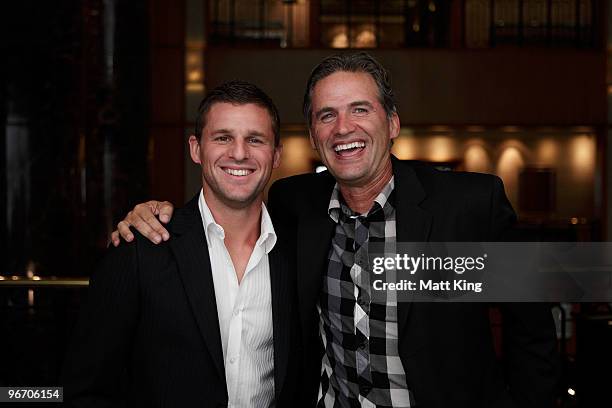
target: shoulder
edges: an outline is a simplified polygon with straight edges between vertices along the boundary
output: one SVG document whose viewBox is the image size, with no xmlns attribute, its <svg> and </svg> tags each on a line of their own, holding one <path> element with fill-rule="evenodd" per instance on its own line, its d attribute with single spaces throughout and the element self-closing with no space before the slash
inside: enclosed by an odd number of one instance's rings
<svg viewBox="0 0 612 408">
<path fill-rule="evenodd" d="M 416 174 L 428 197 L 437 197 L 446 198 L 451 196 L 456 200 L 462 197 L 469 198 L 473 200 L 478 197 L 490 197 L 494 190 L 499 189 L 503 190 L 503 183 L 499 177 L 489 174 L 458 171 L 445 171 L 439 170 L 432 166 L 421 164 L 413 167 Z"/>
</svg>

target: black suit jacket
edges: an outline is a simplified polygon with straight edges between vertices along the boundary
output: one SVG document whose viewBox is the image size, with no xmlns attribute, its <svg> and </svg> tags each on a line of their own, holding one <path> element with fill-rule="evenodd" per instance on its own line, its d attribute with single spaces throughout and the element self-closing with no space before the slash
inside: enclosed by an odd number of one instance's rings
<svg viewBox="0 0 612 408">
<path fill-rule="evenodd" d="M 215 295 L 214 288 L 208 251 L 196 196 L 184 208 L 177 210 L 169 226 L 170 240 L 157 246 L 136 233 L 136 241 L 111 249 L 91 278 L 88 303 L 75 330 L 74 340 L 68 352 L 64 373 L 65 398 L 70 405 L 87 407 L 134 406 L 161 407 L 208 407 L 227 406 L 228 399 Z M 274 376 L 277 407 L 292 406 L 297 384 L 298 368 L 295 347 L 299 342 L 298 321 L 295 317 L 295 276 L 289 251 L 283 249 L 283 240 L 279 239 L 269 255 L 274 339 Z"/>
<path fill-rule="evenodd" d="M 489 322 L 488 305 L 481 303 L 417 303 L 403 302 L 398 305 L 399 351 L 409 386 L 419 408 L 504 407 L 546 407 L 552 403 L 557 370 L 556 342 L 551 312 L 547 305 L 525 304 L 500 304 L 504 321 L 504 343 L 505 366 L 500 366 L 496 359 Z M 505 195 L 501 180 L 495 176 L 471 173 L 442 172 L 418 163 L 403 162 L 393 158 L 396 195 L 396 230 L 398 242 L 480 242 L 501 240 L 503 232 L 515 221 L 515 215 Z M 277 229 L 297 243 L 297 277 L 300 318 L 305 350 L 304 383 L 305 400 L 314 407 L 318 386 L 322 348 L 319 338 L 317 303 L 335 226 L 328 214 L 329 201 L 335 181 L 328 172 L 318 174 L 301 175 L 279 181 L 272 186 L 269 195 L 269 207 Z"/>
</svg>

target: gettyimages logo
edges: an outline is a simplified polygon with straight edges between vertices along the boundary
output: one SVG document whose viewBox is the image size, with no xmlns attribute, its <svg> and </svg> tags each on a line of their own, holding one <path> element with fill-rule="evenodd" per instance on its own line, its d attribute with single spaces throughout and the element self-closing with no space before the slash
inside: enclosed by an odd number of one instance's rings
<svg viewBox="0 0 612 408">
<path fill-rule="evenodd" d="M 452 271 L 458 274 L 462 274 L 467 271 L 477 270 L 480 271 L 484 270 L 487 254 L 477 257 L 457 257 L 425 256 L 425 254 L 415 257 L 405 254 L 397 254 L 393 257 L 377 257 L 373 258 L 373 274 L 381 274 L 390 269 L 407 271 L 411 274 L 415 274 L 419 271 L 426 271 L 437 270 Z"/>
</svg>

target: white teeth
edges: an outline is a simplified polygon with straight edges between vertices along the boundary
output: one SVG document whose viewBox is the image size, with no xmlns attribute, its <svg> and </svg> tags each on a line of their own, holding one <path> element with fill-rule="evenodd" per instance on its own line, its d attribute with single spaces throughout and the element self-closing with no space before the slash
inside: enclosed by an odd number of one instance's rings
<svg viewBox="0 0 612 408">
<path fill-rule="evenodd" d="M 334 147 L 334 150 L 337 152 L 350 149 L 357 148 L 365 147 L 365 143 L 363 142 L 353 142 L 351 143 L 345 144 L 341 144 Z"/>
<path fill-rule="evenodd" d="M 227 168 L 223 170 L 230 175 L 239 176 L 245 176 L 253 172 L 251 171 L 253 170 L 241 169 L 231 169 Z"/>
</svg>

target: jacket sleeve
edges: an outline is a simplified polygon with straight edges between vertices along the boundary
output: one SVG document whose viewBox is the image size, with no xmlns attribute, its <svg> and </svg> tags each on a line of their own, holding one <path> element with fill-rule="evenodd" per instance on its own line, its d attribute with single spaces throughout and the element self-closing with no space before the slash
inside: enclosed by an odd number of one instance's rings
<svg viewBox="0 0 612 408">
<path fill-rule="evenodd" d="M 90 278 L 90 283 L 87 302 L 82 309 L 67 353 L 63 371 L 64 399 L 67 407 L 109 407 L 126 406 L 125 389 L 127 370 L 132 339 L 138 316 L 138 291 L 136 243 L 123 243 L 117 248 L 111 248 Z"/>
<path fill-rule="evenodd" d="M 500 303 L 499 307 L 502 315 L 503 335 L 503 360 L 509 394 L 516 406 L 538 408 L 553 407 L 559 371 L 559 362 L 554 324 L 550 304 L 542 303 Z M 512 226 L 517 218 L 505 194 L 502 181 L 495 176 L 491 198 L 491 206 L 490 241 L 505 241 L 511 236 Z"/>
</svg>

